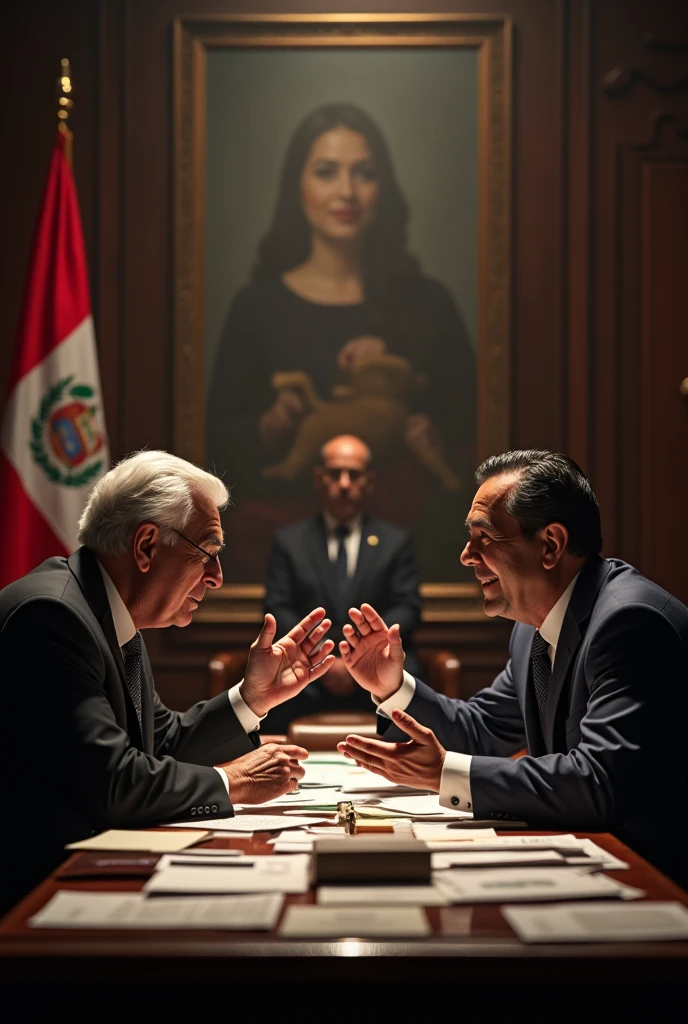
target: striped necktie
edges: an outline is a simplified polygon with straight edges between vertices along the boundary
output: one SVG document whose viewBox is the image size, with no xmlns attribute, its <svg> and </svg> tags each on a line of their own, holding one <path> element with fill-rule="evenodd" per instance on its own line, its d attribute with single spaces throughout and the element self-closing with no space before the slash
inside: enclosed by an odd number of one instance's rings
<svg viewBox="0 0 688 1024">
<path fill-rule="evenodd" d="M 546 716 L 548 693 L 551 676 L 551 664 L 548 652 L 550 646 L 543 638 L 537 630 L 534 635 L 531 650 L 531 657 L 533 680 L 539 711 L 541 725 L 544 730 Z"/>
<path fill-rule="evenodd" d="M 132 639 L 126 642 L 122 648 L 127 686 L 136 710 L 139 726 L 142 727 L 142 700 L 141 674 L 142 638 L 138 630 Z"/>
</svg>

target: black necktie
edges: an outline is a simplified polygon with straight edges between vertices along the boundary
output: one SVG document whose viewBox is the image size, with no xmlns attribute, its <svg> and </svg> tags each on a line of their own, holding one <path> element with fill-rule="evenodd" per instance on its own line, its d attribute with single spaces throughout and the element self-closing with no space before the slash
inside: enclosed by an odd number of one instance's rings
<svg viewBox="0 0 688 1024">
<path fill-rule="evenodd" d="M 343 601 L 348 587 L 348 562 L 346 546 L 346 540 L 350 532 L 349 528 L 344 524 L 339 524 L 336 528 L 335 533 L 338 539 L 338 548 L 335 563 L 335 575 L 338 594 Z"/>
<path fill-rule="evenodd" d="M 537 630 L 533 638 L 531 650 L 531 656 L 533 679 L 537 700 L 541 725 L 544 730 L 546 715 L 548 692 L 551 675 L 551 664 L 548 652 L 550 646 L 542 637 Z"/>
<path fill-rule="evenodd" d="M 141 677 L 141 663 L 142 645 L 141 634 L 137 631 L 132 639 L 123 645 L 124 665 L 128 689 L 135 707 L 140 728 L 142 724 Z"/>
</svg>

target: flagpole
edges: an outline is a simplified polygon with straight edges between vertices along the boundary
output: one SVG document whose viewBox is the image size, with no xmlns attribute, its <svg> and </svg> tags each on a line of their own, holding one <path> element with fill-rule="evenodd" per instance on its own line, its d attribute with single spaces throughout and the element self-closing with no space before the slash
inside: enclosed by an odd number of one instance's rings
<svg viewBox="0 0 688 1024">
<path fill-rule="evenodd" d="M 65 158 L 70 168 L 72 168 L 73 158 L 72 146 L 73 140 L 73 134 L 67 123 L 73 104 L 71 96 L 72 88 L 72 83 L 70 61 L 64 57 L 61 61 L 61 71 L 56 86 L 58 129 L 65 138 L 64 151 Z"/>
</svg>

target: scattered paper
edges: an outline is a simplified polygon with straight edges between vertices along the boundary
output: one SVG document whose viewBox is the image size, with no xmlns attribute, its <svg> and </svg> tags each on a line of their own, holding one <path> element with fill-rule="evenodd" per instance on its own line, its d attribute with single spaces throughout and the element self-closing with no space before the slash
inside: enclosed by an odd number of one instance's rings
<svg viewBox="0 0 688 1024">
<path fill-rule="evenodd" d="M 463 819 L 472 819 L 472 812 L 460 811 L 440 806 L 438 794 L 429 795 L 402 796 L 386 797 L 381 799 L 378 806 L 390 811 L 413 816 L 432 816 L 438 819 L 458 820 Z"/>
<path fill-rule="evenodd" d="M 592 874 L 580 868 L 561 867 L 551 868 L 513 868 L 502 869 L 450 869 L 437 873 L 435 880 L 452 903 L 501 902 L 505 900 L 532 901 L 568 899 L 607 898 L 635 899 L 645 895 L 643 890 L 624 885 L 602 874 Z"/>
<path fill-rule="evenodd" d="M 413 833 L 416 838 L 428 842 L 446 842 L 467 843 L 473 841 L 483 841 L 490 838 L 497 838 L 495 830 L 491 828 L 483 828 L 473 829 L 468 827 L 459 829 L 450 827 L 450 823 L 421 823 L 413 823 Z"/>
<path fill-rule="evenodd" d="M 446 906 L 450 901 L 437 885 L 368 885 L 356 886 L 336 885 L 338 886 L 320 886 L 317 890 L 317 904 L 325 906 L 360 905 L 367 906 L 372 903 L 379 906 L 412 904 L 418 906 Z"/>
<path fill-rule="evenodd" d="M 212 833 L 203 825 L 204 833 L 176 831 L 171 832 L 136 830 L 108 830 L 98 835 L 76 842 L 68 844 L 64 849 L 79 850 L 140 851 L 154 853 L 169 853 L 183 850 L 210 837 Z"/>
<path fill-rule="evenodd" d="M 688 940 L 688 909 L 678 902 L 646 901 L 638 904 L 626 905 L 589 903 L 567 904 L 555 904 L 547 907 L 529 908 L 514 906 L 501 907 L 503 915 L 523 942 L 608 942 Z"/>
<path fill-rule="evenodd" d="M 376 906 L 335 908 L 315 905 L 292 905 L 287 908 L 279 930 L 279 936 L 289 938 L 306 937 L 358 938 L 363 937 L 423 937 L 431 932 L 425 913 L 421 907 L 380 907 Z"/>
<path fill-rule="evenodd" d="M 81 892 L 61 890 L 44 907 L 28 921 L 29 925 L 36 928 L 212 929 L 270 930 L 275 927 L 283 902 L 283 896 L 278 893 L 215 897 L 211 899 L 181 898 L 163 898 L 147 899 L 142 893 L 113 893 Z"/>
<path fill-rule="evenodd" d="M 456 867 L 504 867 L 548 864 L 552 865 L 557 864 L 564 865 L 568 863 L 561 853 L 551 850 L 531 850 L 475 851 L 471 849 L 463 849 L 456 852 L 432 852 L 431 857 L 431 866 L 433 870 L 444 870 Z M 436 844 L 443 847 L 448 844 Z"/>
<path fill-rule="evenodd" d="M 273 848 L 274 852 L 279 854 L 286 853 L 313 853 L 313 841 L 311 836 L 310 841 L 305 841 L 294 843 L 289 843 L 278 840 L 273 841 Z"/>
<path fill-rule="evenodd" d="M 300 816 L 297 810 L 296 817 L 290 817 L 286 818 L 282 815 L 254 814 L 241 814 L 234 817 L 213 819 L 211 823 L 212 831 L 229 832 L 275 831 L 287 828 L 297 828 L 329 821 L 327 817 L 308 817 Z M 191 821 L 183 823 L 180 827 L 189 828 L 207 828 L 208 821 L 202 826 Z M 283 814 L 290 814 L 288 810 Z"/>
<path fill-rule="evenodd" d="M 309 890 L 311 857 L 304 853 L 297 853 L 290 856 L 265 856 L 249 857 L 226 866 L 207 864 L 191 866 L 171 867 L 155 873 L 144 885 L 144 891 L 150 894 L 189 894 L 207 895 L 223 893 L 260 892 L 304 893 Z"/>
<path fill-rule="evenodd" d="M 230 866 L 247 859 L 241 850 L 232 850 L 234 851 L 212 851 L 217 854 L 222 852 L 222 856 L 202 857 L 188 855 L 184 853 L 178 854 L 166 854 L 160 857 L 155 866 L 155 870 L 159 871 L 176 866 Z"/>
<path fill-rule="evenodd" d="M 302 790 L 295 794 L 286 794 L 274 800 L 259 804 L 247 804 L 235 805 L 235 811 L 239 810 L 255 812 L 285 807 L 303 807 L 308 808 L 312 805 L 316 805 L 317 810 L 326 807 L 336 809 L 337 803 L 342 800 L 341 791 L 331 787 Z"/>
</svg>

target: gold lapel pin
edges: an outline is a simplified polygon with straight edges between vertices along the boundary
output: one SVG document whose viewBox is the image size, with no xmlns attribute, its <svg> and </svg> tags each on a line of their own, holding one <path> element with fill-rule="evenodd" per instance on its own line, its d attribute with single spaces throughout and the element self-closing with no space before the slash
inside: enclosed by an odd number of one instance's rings
<svg viewBox="0 0 688 1024">
<path fill-rule="evenodd" d="M 374 535 L 369 535 L 367 538 L 367 543 L 371 546 L 376 546 L 379 544 L 379 540 L 378 536 Z"/>
</svg>

